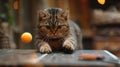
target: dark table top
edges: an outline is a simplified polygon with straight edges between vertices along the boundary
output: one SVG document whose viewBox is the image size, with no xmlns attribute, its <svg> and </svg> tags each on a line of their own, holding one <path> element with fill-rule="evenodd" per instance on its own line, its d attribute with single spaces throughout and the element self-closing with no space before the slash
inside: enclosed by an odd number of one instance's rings
<svg viewBox="0 0 120 67">
<path fill-rule="evenodd" d="M 110 66 L 115 67 L 119 67 L 120 65 L 119 61 L 118 63 L 118 58 L 114 55 L 108 51 L 104 50 L 77 50 L 72 54 L 55 53 L 49 54 L 41 54 L 35 50 L 26 50 L 10 49 L 1 49 L 0 52 L 0 66 L 30 66 L 28 65 L 33 66 L 31 65 L 36 66 L 103 66 L 101 67 L 105 66 L 106 67 L 106 66 L 110 67 L 108 66 L 112 67 Z M 83 53 L 93 53 L 100 54 L 105 56 L 105 59 L 103 60 L 82 60 L 78 58 L 78 54 L 82 54 Z"/>
</svg>

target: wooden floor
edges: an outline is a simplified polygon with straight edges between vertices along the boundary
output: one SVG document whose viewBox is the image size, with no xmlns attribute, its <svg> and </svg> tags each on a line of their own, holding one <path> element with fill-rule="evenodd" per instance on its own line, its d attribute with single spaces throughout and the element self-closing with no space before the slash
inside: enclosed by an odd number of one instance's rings
<svg viewBox="0 0 120 67">
<path fill-rule="evenodd" d="M 118 61 L 118 58 L 116 56 L 105 50 L 80 50 L 76 51 L 72 54 L 55 53 L 49 54 L 41 54 L 39 53 L 35 50 L 19 50 L 15 49 L 15 50 L 2 49 L 1 51 L 0 49 L 0 65 L 1 67 L 4 66 L 23 66 L 28 67 L 26 66 L 31 66 L 38 67 L 36 66 L 44 67 L 48 67 L 55 66 L 53 67 L 65 66 L 63 67 L 69 66 L 74 67 L 85 66 L 89 66 L 87 67 L 91 66 L 91 67 L 93 66 L 98 67 L 96 66 L 101 67 L 101 66 L 104 67 L 119 67 L 120 65 Z M 78 59 L 78 54 L 82 54 L 83 53 L 94 53 L 101 54 L 105 56 L 105 59 L 103 60 L 96 60 L 92 61 L 82 60 Z"/>
</svg>

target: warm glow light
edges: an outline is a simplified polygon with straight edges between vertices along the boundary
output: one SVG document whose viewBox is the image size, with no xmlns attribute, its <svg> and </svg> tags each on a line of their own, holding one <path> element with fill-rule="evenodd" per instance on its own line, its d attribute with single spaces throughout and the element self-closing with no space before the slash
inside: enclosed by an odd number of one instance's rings
<svg viewBox="0 0 120 67">
<path fill-rule="evenodd" d="M 105 4 L 105 0 L 97 0 L 99 4 L 104 5 Z"/>
</svg>

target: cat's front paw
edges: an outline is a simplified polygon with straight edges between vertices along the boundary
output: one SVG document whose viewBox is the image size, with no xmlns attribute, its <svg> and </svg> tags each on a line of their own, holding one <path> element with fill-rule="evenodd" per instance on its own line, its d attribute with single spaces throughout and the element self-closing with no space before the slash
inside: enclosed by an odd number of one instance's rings
<svg viewBox="0 0 120 67">
<path fill-rule="evenodd" d="M 72 53 L 75 49 L 75 48 L 72 42 L 68 40 L 66 40 L 63 44 L 63 51 L 66 53 Z"/>
<path fill-rule="evenodd" d="M 41 46 L 39 50 L 40 50 L 40 53 L 51 53 L 52 51 L 51 46 L 50 48 L 49 44 L 45 43 L 45 44 Z"/>
</svg>

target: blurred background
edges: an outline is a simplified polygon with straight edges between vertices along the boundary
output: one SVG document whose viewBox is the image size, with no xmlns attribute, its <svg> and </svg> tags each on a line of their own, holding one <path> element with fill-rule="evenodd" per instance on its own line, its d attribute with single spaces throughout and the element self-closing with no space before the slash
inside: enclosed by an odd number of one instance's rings
<svg viewBox="0 0 120 67">
<path fill-rule="evenodd" d="M 82 31 L 83 35 L 83 43 L 84 49 L 97 50 L 108 50 L 115 54 L 116 56 L 120 57 L 120 0 L 104 0 L 105 2 L 106 3 L 102 5 L 97 1 L 99 0 L 0 0 L 0 47 L 1 49 L 5 48 L 16 49 L 34 49 L 34 45 L 33 40 L 31 43 L 27 44 L 21 42 L 20 37 L 23 32 L 29 32 L 33 34 L 34 34 L 35 25 L 37 21 L 37 11 L 41 9 L 50 8 L 56 8 L 69 9 L 70 11 L 70 19 L 71 19 L 77 23 L 80 27 Z"/>
</svg>

